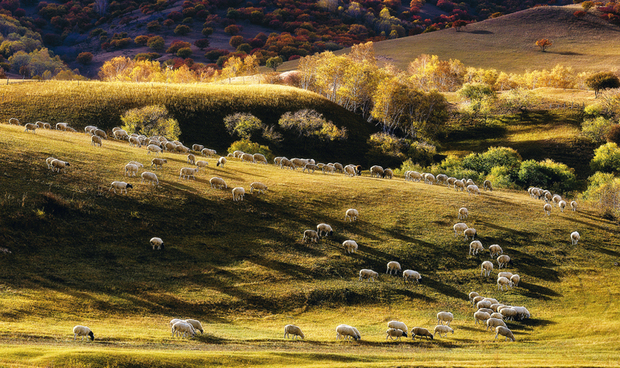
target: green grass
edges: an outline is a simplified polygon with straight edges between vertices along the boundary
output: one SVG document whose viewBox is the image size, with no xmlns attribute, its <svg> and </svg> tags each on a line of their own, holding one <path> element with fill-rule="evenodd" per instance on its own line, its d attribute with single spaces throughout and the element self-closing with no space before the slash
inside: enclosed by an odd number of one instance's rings
<svg viewBox="0 0 620 368">
<path fill-rule="evenodd" d="M 543 215 L 542 202 L 530 198 L 524 191 L 496 191 L 473 197 L 439 186 L 393 180 L 304 173 L 230 160 L 224 169 L 215 167 L 215 160 L 192 181 L 178 179 L 178 170 L 186 164 L 184 155 L 165 153 L 169 163 L 157 171 L 162 185 L 155 189 L 134 178 L 125 179 L 134 185 L 127 195 L 97 194 L 97 186 L 123 179 L 122 168 L 130 159 L 148 164 L 150 158 L 143 149 L 131 148 L 125 142 L 105 141 L 102 148 L 94 148 L 85 134 L 41 130 L 26 134 L 22 128 L 1 124 L 0 133 L 1 190 L 0 195 L 0 241 L 14 253 L 0 256 L 0 366 L 117 367 L 139 366 L 182 367 L 222 365 L 307 366 L 615 366 L 620 333 L 618 294 L 619 259 L 617 224 L 599 217 L 594 209 L 582 203 L 579 211 Z M 469 225 L 477 229 L 485 248 L 497 242 L 515 262 L 509 270 L 522 276 L 521 287 L 499 293 L 492 279 L 479 278 L 479 264 L 489 256 L 468 257 L 468 243 L 454 236 L 451 228 L 460 206 L 470 209 Z M 514 305 L 525 305 L 532 313 L 532 320 L 508 323 L 518 342 L 493 342 L 494 334 L 474 325 L 467 293 L 473 290 Z M 455 334 L 432 341 L 385 342 L 386 322 L 392 319 L 432 329 L 439 310 L 451 310 L 455 315 Z M 233 203 L 230 191 L 211 189 L 207 180 L 214 175 L 226 179 L 230 188 L 261 180 L 270 187 L 265 195 L 247 194 L 244 202 Z M 168 320 L 179 317 L 200 319 L 206 334 L 190 340 L 169 337 Z M 423 273 L 421 285 L 404 285 L 399 278 L 385 275 L 383 270 L 390 259 Z M 302 232 L 321 222 L 331 223 L 335 235 L 310 246 L 301 242 Z M 334 328 L 342 322 L 356 326 L 362 333 L 361 343 L 336 343 Z M 73 342 L 71 328 L 78 323 L 91 326 L 97 339 L 93 342 Z M 288 322 L 301 326 L 308 338 L 303 341 L 284 341 L 281 330 Z M 67 174 L 52 173 L 46 168 L 45 158 L 51 155 L 72 162 Z M 358 282 L 356 275 L 360 268 L 371 268 L 381 273 L 378 283 Z M 358 254 L 345 255 L 340 244 L 349 237 L 361 244 Z M 153 251 L 147 242 L 153 235 L 164 238 L 166 251 Z M 344 210 L 353 207 L 361 211 L 359 222 L 344 222 Z M 568 234 L 577 229 L 583 236 L 578 246 L 571 246 Z"/>
</svg>

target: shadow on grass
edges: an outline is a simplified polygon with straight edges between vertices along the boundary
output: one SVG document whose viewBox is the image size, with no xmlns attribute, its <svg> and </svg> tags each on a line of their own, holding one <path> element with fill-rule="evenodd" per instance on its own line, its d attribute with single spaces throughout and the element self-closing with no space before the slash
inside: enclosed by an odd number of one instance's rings
<svg viewBox="0 0 620 368">
<path fill-rule="evenodd" d="M 553 290 L 546 287 L 528 283 L 520 282 L 518 288 L 522 290 L 521 294 L 526 296 L 530 298 L 535 298 L 545 300 L 551 300 L 551 297 L 560 297 L 563 295 Z"/>
</svg>

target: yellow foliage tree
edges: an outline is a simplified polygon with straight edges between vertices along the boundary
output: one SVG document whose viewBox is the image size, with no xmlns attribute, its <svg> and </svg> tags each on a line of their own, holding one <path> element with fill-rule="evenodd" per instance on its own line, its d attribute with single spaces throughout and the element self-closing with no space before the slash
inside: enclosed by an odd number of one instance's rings
<svg viewBox="0 0 620 368">
<path fill-rule="evenodd" d="M 101 68 L 99 72 L 99 76 L 101 80 L 106 81 L 114 82 L 115 81 L 130 81 L 130 74 L 136 62 L 126 57 L 120 56 L 105 62 Z"/>
</svg>

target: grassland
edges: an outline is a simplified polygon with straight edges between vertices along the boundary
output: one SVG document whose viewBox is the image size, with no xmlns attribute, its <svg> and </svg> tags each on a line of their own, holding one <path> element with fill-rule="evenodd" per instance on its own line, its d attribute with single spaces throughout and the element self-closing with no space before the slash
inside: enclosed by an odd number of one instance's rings
<svg viewBox="0 0 620 368">
<path fill-rule="evenodd" d="M 583 203 L 578 213 L 554 211 L 550 218 L 543 214 L 542 203 L 516 191 L 496 191 L 473 197 L 439 186 L 373 178 L 301 173 L 231 160 L 225 168 L 215 167 L 215 160 L 192 181 L 178 179 L 178 170 L 186 164 L 184 155 L 164 154 L 169 163 L 157 171 L 162 185 L 156 189 L 133 178 L 125 179 L 135 185 L 128 195 L 97 194 L 97 187 L 123 178 L 121 169 L 128 160 L 150 161 L 145 151 L 120 142 L 105 141 L 102 148 L 92 147 L 86 134 L 39 130 L 35 134 L 23 132 L 23 128 L 0 124 L 0 245 L 11 250 L 12 254 L 0 254 L 0 366 L 111 367 L 147 366 L 182 367 L 222 365 L 307 366 L 616 366 L 620 329 L 618 293 L 619 259 L 617 223 L 599 217 L 596 211 Z M 522 276 L 521 286 L 507 292 L 498 292 L 493 280 L 479 277 L 479 264 L 489 256 L 467 256 L 468 244 L 450 229 L 461 205 L 470 209 L 469 225 L 476 228 L 485 247 L 498 242 L 515 263 L 509 270 Z M 527 306 L 533 317 L 522 322 L 508 322 L 518 342 L 493 342 L 494 335 L 475 325 L 466 294 L 473 290 L 511 304 Z M 410 326 L 434 327 L 438 310 L 453 311 L 455 334 L 429 341 L 385 342 L 386 321 L 399 318 Z M 423 273 L 421 285 L 404 285 L 400 279 L 382 274 L 376 283 L 358 282 L 356 275 L 361 267 L 382 271 L 390 259 Z M 222 176 L 232 188 L 260 180 L 270 187 L 266 194 L 247 194 L 244 202 L 232 203 L 230 191 L 210 189 L 208 178 Z M 194 317 L 204 322 L 205 334 L 189 341 L 170 337 L 167 322 L 174 317 Z M 335 228 L 334 236 L 309 245 L 301 243 L 302 232 L 323 221 Z M 335 341 L 334 327 L 344 322 L 361 330 L 363 341 L 349 344 Z M 92 343 L 72 342 L 71 327 L 83 323 L 93 328 L 97 339 Z M 308 339 L 295 342 L 282 340 L 282 326 L 292 322 L 303 328 Z M 49 172 L 44 162 L 49 155 L 72 162 L 71 170 L 63 174 Z M 361 245 L 358 254 L 345 255 L 340 245 L 344 239 L 354 239 Z M 153 251 L 147 243 L 151 236 L 160 236 L 167 242 L 165 251 Z M 360 222 L 344 222 L 344 211 L 351 206 L 361 211 Z M 577 229 L 583 236 L 578 246 L 570 246 L 568 234 Z"/>
</svg>

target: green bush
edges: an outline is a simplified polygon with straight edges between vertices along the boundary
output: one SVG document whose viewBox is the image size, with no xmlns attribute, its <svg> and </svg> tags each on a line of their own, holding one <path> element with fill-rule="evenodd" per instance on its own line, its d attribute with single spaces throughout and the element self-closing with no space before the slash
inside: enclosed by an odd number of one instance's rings
<svg viewBox="0 0 620 368">
<path fill-rule="evenodd" d="M 481 174 L 474 170 L 462 167 L 462 160 L 455 156 L 448 156 L 439 164 L 438 168 L 450 177 L 454 177 L 458 179 L 467 178 L 471 178 L 474 182 L 479 182 L 481 178 Z"/>
<path fill-rule="evenodd" d="M 516 150 L 506 147 L 490 147 L 486 152 L 477 154 L 472 153 L 464 158 L 462 162 L 462 166 L 467 169 L 470 169 L 485 174 L 489 174 L 494 167 L 499 166 L 504 166 L 512 170 L 516 170 L 520 165 L 522 158 Z"/>
<path fill-rule="evenodd" d="M 152 105 L 126 111 L 121 117 L 123 124 L 122 128 L 129 133 L 143 134 L 147 136 L 158 135 L 164 136 L 171 140 L 178 140 L 181 134 L 179 123 L 174 119 L 169 117 L 167 109 L 163 106 L 159 105 Z"/>
<path fill-rule="evenodd" d="M 573 169 L 562 163 L 557 163 L 552 160 L 548 159 L 544 161 L 527 160 L 521 163 L 518 173 L 518 184 L 524 187 L 528 187 L 532 186 L 544 188 L 556 192 L 566 193 L 575 189 L 577 182 Z"/>
<path fill-rule="evenodd" d="M 504 166 L 496 166 L 491 169 L 490 174 L 485 178 L 492 183 L 493 187 L 497 188 L 518 189 L 516 182 L 515 184 L 516 171 L 512 168 Z"/>
<path fill-rule="evenodd" d="M 249 140 L 254 132 L 261 130 L 264 128 L 261 120 L 253 115 L 248 113 L 234 113 L 236 114 L 229 115 L 224 118 L 224 123 L 229 134 L 235 134 L 243 139 Z"/>
<path fill-rule="evenodd" d="M 582 123 L 582 135 L 586 137 L 596 143 L 600 144 L 605 142 L 608 135 L 614 125 L 618 125 L 611 120 L 607 119 L 602 116 L 600 116 L 594 119 L 586 120 Z"/>
<path fill-rule="evenodd" d="M 239 150 L 243 152 L 252 154 L 257 153 L 263 154 L 270 163 L 275 156 L 271 151 L 268 146 L 260 145 L 257 143 L 253 142 L 248 139 L 244 139 L 233 142 L 228 149 L 229 154 L 235 151 Z"/>
<path fill-rule="evenodd" d="M 597 148 L 594 152 L 594 158 L 590 161 L 590 166 L 593 171 L 610 172 L 620 172 L 620 149 L 616 143 L 607 143 Z"/>
<path fill-rule="evenodd" d="M 147 46 L 152 49 L 158 51 L 164 50 L 165 46 L 165 42 L 162 36 L 154 36 L 150 38 L 149 38 L 147 42 Z"/>
<path fill-rule="evenodd" d="M 598 208 L 602 214 L 610 214 L 616 218 L 620 217 L 620 179 L 609 173 L 596 172 L 595 174 L 588 178 L 588 186 L 581 196 L 584 200 L 588 201 L 593 207 Z"/>
<path fill-rule="evenodd" d="M 174 29 L 174 33 L 177 35 L 181 35 L 181 36 L 189 34 L 191 32 L 191 28 L 189 26 L 185 25 L 179 25 Z"/>
<path fill-rule="evenodd" d="M 182 48 L 177 51 L 176 56 L 177 56 L 184 59 L 190 57 L 192 54 L 191 48 L 187 47 L 183 48 Z"/>
</svg>

